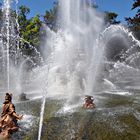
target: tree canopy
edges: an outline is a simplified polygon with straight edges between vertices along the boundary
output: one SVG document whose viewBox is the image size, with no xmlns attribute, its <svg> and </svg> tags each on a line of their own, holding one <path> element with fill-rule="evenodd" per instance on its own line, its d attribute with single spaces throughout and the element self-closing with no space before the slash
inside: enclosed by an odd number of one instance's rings
<svg viewBox="0 0 140 140">
<path fill-rule="evenodd" d="M 137 31 L 135 30 L 140 30 L 140 0 L 135 0 L 132 6 L 132 9 L 131 10 L 137 9 L 137 11 L 134 17 L 130 18 L 132 17 L 125 18 L 127 22 L 129 27 L 130 27 L 134 30 Z"/>
<path fill-rule="evenodd" d="M 31 11 L 29 7 L 21 5 L 18 10 L 18 14 L 19 32 L 20 32 L 19 36 L 29 43 L 37 48 L 39 47 L 40 43 L 40 31 L 42 24 L 44 24 L 50 28 L 54 30 L 55 30 L 57 15 L 58 7 L 58 3 L 54 3 L 54 5 L 52 9 L 48 10 L 43 14 L 45 15 L 38 15 L 38 14 L 33 17 L 29 17 L 31 16 L 29 15 Z M 134 0 L 134 2 L 131 9 L 129 10 L 133 10 L 135 9 L 137 10 L 135 16 L 133 17 L 129 17 L 125 18 L 127 22 L 128 27 L 130 28 L 137 33 L 139 33 L 140 31 L 140 0 Z M 114 24 L 118 24 L 121 22 L 117 20 L 118 14 L 114 12 L 106 11 L 105 12 L 105 22 L 107 25 Z M 3 16 L 1 4 L 0 5 L 0 21 L 2 21 Z M 12 16 L 16 17 L 16 13 L 13 9 L 13 11 L 11 15 Z M 99 9 L 97 5 L 93 5 L 93 8 Z M 0 22 L 0 27 L 2 26 L 2 22 Z M 39 18 L 42 17 L 44 18 Z"/>
<path fill-rule="evenodd" d="M 58 3 L 54 3 L 54 7 L 52 9 L 48 10 L 46 10 L 45 15 L 42 17 L 44 17 L 44 21 L 46 25 L 50 27 L 52 30 L 54 27 L 56 22 L 58 7 Z"/>
<path fill-rule="evenodd" d="M 134 2 L 132 6 L 131 10 L 137 9 L 137 11 L 134 17 L 126 17 L 125 19 L 127 22 L 128 27 L 133 31 L 138 39 L 140 39 L 140 0 L 134 0 Z"/>
<path fill-rule="evenodd" d="M 119 24 L 120 22 L 121 21 L 117 21 L 118 14 L 114 12 L 105 12 L 105 22 L 109 24 Z"/>
</svg>

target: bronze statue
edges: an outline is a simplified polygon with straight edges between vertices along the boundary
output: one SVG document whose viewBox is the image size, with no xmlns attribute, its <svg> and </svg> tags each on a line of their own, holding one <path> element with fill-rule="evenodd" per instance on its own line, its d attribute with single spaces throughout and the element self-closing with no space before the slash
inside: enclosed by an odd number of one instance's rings
<svg viewBox="0 0 140 140">
<path fill-rule="evenodd" d="M 1 116 L 0 121 L 0 140 L 2 136 L 2 138 L 6 138 L 10 137 L 11 134 L 19 129 L 19 127 L 17 123 L 17 121 L 22 119 L 23 115 L 19 115 L 16 113 L 14 104 L 12 102 L 12 94 L 6 93 L 5 98 L 5 100 L 3 104 Z"/>
<path fill-rule="evenodd" d="M 83 106 L 83 108 L 88 109 L 94 109 L 95 108 L 95 104 L 92 102 L 94 101 L 93 96 L 86 95 L 85 98 L 85 102 Z"/>
</svg>

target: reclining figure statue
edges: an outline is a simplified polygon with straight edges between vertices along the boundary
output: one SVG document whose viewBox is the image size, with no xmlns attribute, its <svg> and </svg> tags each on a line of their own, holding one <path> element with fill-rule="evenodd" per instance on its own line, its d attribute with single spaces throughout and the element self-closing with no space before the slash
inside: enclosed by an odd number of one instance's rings
<svg viewBox="0 0 140 140">
<path fill-rule="evenodd" d="M 2 139 L 9 138 L 11 134 L 19 129 L 19 127 L 17 123 L 17 121 L 22 119 L 23 115 L 18 115 L 15 111 L 15 107 L 13 103 L 12 102 L 12 94 L 6 93 L 5 98 L 5 100 L 3 104 L 1 116 L 0 121 L 0 139 Z"/>
<path fill-rule="evenodd" d="M 94 109 L 95 108 L 95 104 L 92 102 L 94 101 L 93 96 L 86 95 L 85 98 L 85 102 L 83 106 L 83 108 L 88 109 Z"/>
</svg>

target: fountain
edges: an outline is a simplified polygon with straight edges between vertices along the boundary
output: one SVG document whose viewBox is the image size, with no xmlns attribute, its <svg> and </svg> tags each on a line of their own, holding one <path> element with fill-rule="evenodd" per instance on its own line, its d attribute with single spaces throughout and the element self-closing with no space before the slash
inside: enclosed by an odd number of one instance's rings
<svg viewBox="0 0 140 140">
<path fill-rule="evenodd" d="M 26 92 L 28 96 L 30 94 L 41 97 L 41 101 L 39 121 L 38 140 L 43 136 L 42 131 L 46 105 L 48 98 L 57 100 L 60 99 L 65 101 L 62 107 L 56 114 L 65 114 L 66 118 L 61 117 L 62 120 L 66 121 L 68 116 L 68 124 L 71 123 L 72 119 L 78 119 L 67 115 L 70 113 L 74 113 L 81 104 L 82 98 L 86 95 L 92 95 L 96 98 L 95 102 L 98 108 L 94 114 L 96 119 L 92 120 L 93 112 L 89 111 L 86 115 L 80 114 L 81 124 L 89 117 L 89 121 L 96 123 L 101 121 L 106 122 L 107 117 L 111 118 L 110 123 L 118 122 L 120 126 L 114 124 L 120 128 L 111 128 L 121 131 L 121 127 L 125 128 L 116 118 L 116 113 L 120 117 L 127 115 L 128 112 L 135 116 L 139 119 L 139 114 L 138 107 L 128 107 L 132 101 L 129 97 L 135 94 L 136 90 L 139 91 L 140 73 L 140 53 L 139 51 L 140 43 L 127 28 L 122 25 L 113 25 L 106 27 L 104 23 L 104 15 L 93 8 L 92 1 L 82 0 L 59 0 L 58 9 L 58 14 L 55 31 L 45 27 L 46 31 L 46 37 L 45 44 L 41 48 L 42 53 L 39 52 L 25 40 L 15 33 L 13 26 L 17 26 L 17 32 L 19 32 L 19 27 L 17 18 L 13 20 L 10 16 L 10 9 L 12 2 L 11 0 L 4 0 L 3 10 L 5 13 L 3 23 L 4 25 L 1 32 L 0 47 L 0 66 L 1 64 L 0 72 L 4 75 L 1 75 L 0 79 L 2 82 L 1 87 L 1 91 L 10 91 L 18 93 Z M 35 56 L 26 56 L 18 46 L 21 42 L 29 45 L 33 52 L 35 50 Z M 75 137 L 77 131 L 85 127 L 78 128 L 78 125 L 71 129 L 67 128 L 72 133 L 72 137 Z M 116 102 L 116 98 L 120 101 L 125 102 L 128 106 L 120 102 L 117 105 L 112 103 L 113 109 L 109 106 L 110 100 Z M 40 60 L 41 65 L 37 65 L 34 61 L 34 57 Z M 139 100 L 139 98 L 134 98 L 134 106 Z M 16 7 L 18 3 L 18 0 L 16 0 Z M 140 96 L 136 93 L 136 97 Z M 132 91 L 135 93 L 130 93 Z M 65 133 L 64 129 L 63 133 Z M 16 11 L 17 13 L 17 6 Z"/>
<path fill-rule="evenodd" d="M 2 16 L 7 20 L 3 20 L 3 24 L 6 25 L 2 28 L 1 41 L 1 61 L 0 61 L 2 65 L 1 70 L 3 74 L 1 79 L 4 79 L 1 86 L 3 91 L 8 90 L 13 91 L 17 91 L 11 87 L 17 87 L 18 94 L 25 88 L 26 91 L 32 91 L 35 87 L 35 90 L 41 92 L 47 85 L 43 82 L 48 80 L 47 92 L 47 96 L 54 97 L 58 95 L 65 97 L 72 101 L 77 96 L 82 96 L 88 94 L 93 94 L 95 88 L 97 83 L 97 78 L 100 78 L 100 73 L 105 65 L 109 65 L 109 63 L 115 68 L 116 64 L 120 64 L 115 61 L 120 61 L 121 65 L 127 65 L 135 69 L 139 69 L 139 65 L 133 64 L 138 62 L 139 52 L 137 52 L 137 48 L 140 44 L 129 31 L 121 25 L 112 25 L 106 29 L 104 25 L 103 15 L 95 10 L 92 6 L 92 1 L 68 0 L 69 1 L 59 0 L 58 10 L 57 32 L 51 30 L 47 27 L 46 29 L 47 35 L 46 45 L 42 47 L 44 60 L 45 62 L 43 66 L 37 67 L 33 61 L 31 56 L 25 56 L 19 48 L 19 42 L 23 42 L 28 43 L 28 42 L 21 38 L 16 33 L 13 26 L 17 26 L 17 32 L 19 32 L 19 27 L 18 22 L 16 17 L 15 21 L 16 25 L 12 24 L 15 23 L 10 15 L 10 7 L 13 2 L 9 0 L 4 0 L 3 12 L 6 14 Z M 117 51 L 117 58 L 113 58 L 114 53 L 113 50 L 116 46 L 113 44 L 114 48 L 111 50 L 112 42 L 117 42 L 121 40 L 123 45 L 118 47 L 121 49 Z M 28 63 L 32 63 L 32 65 L 36 67 L 31 73 L 25 70 Z M 39 59 L 42 59 L 40 54 L 34 47 L 29 44 L 30 48 L 34 49 Z M 31 83 L 26 87 L 25 85 L 22 89 L 21 84 L 23 85 L 26 83 Z M 45 70 L 49 68 L 49 73 Z M 19 2 L 16 0 L 16 6 Z M 105 79 L 109 80 L 107 76 Z M 113 33 L 113 36 L 109 35 Z M 23 77 L 27 77 L 24 80 Z M 115 38 L 117 40 L 112 40 Z M 17 5 L 16 10 L 17 12 Z"/>
<path fill-rule="evenodd" d="M 3 3 L 2 12 L 3 10 L 3 16 L 1 32 L 0 37 L 0 47 L 1 45 L 0 52 L 0 57 L 1 55 L 0 62 L 1 66 L 0 71 L 2 73 L 0 79 L 1 92 L 6 92 L 6 91 L 15 93 L 16 95 L 20 94 L 26 90 L 26 83 L 28 83 L 29 79 L 29 75 L 30 71 L 29 70 L 38 65 L 38 62 L 43 63 L 42 56 L 41 58 L 40 52 L 38 52 L 36 48 L 19 36 L 19 32 L 18 15 L 18 7 L 17 9 L 18 0 L 14 1 L 10 0 L 4 0 Z M 34 53 L 29 56 L 24 53 L 25 49 L 25 48 L 28 44 L 29 47 L 33 52 Z M 11 8 L 13 8 L 15 5 L 16 17 L 14 17 L 12 16 L 12 12 L 13 12 Z M 21 46 L 22 44 L 22 48 Z"/>
<path fill-rule="evenodd" d="M 11 1 L 9 0 L 6 1 L 6 0 L 4 2 L 4 7 L 7 7 L 4 9 L 6 14 L 5 15 L 6 21 L 5 19 L 6 31 L 6 35 L 7 39 L 6 44 L 6 59 L 7 67 L 6 71 L 7 75 L 7 89 L 9 92 L 9 51 L 10 47 L 9 49 L 10 45 L 10 17 L 9 19 L 10 15 L 10 9 Z"/>
<path fill-rule="evenodd" d="M 46 97 L 54 99 L 66 99 L 66 102 L 60 110 L 58 110 L 58 115 L 60 112 L 68 115 L 68 112 L 74 113 L 70 110 L 75 110 L 80 104 L 82 98 L 86 95 L 92 95 L 97 98 L 95 102 L 97 106 L 101 106 L 101 114 L 108 110 L 100 103 L 106 99 L 112 100 L 112 96 L 119 98 L 121 96 L 122 101 L 124 96 L 131 96 L 132 94 L 129 90 L 125 90 L 129 88 L 126 85 L 136 80 L 136 76 L 140 75 L 139 66 L 136 62 L 140 59 L 138 49 L 140 47 L 140 43 L 133 35 L 129 30 L 122 25 L 112 25 L 107 28 L 104 24 L 104 17 L 101 13 L 96 11 L 92 6 L 92 2 L 84 0 L 59 0 L 58 9 L 58 17 L 56 25 L 57 31 L 54 31 L 46 27 L 46 35 L 47 33 L 46 45 L 42 47 L 43 56 L 45 61 L 45 65 L 34 70 L 33 75 L 37 75 L 34 79 L 35 85 L 37 85 L 37 81 L 39 81 L 41 88 L 46 86 L 40 79 L 44 79 L 48 82 L 47 87 L 47 92 Z M 113 116 L 115 116 L 115 113 L 111 108 L 108 112 Z M 68 118 L 67 124 L 71 122 Z M 49 68 L 49 73 L 45 70 Z M 117 106 L 115 111 L 119 111 Z M 43 119 L 43 111 L 41 117 Z M 40 124 L 40 128 L 42 128 L 42 124 Z M 44 102 L 42 104 L 44 109 Z M 122 108 L 122 112 L 124 112 L 123 107 Z M 110 97 L 110 93 L 113 94 Z M 39 134 L 41 131 L 39 128 Z M 139 82 L 140 79 L 137 78 Z M 40 140 L 41 133 L 39 137 Z M 127 109 L 130 111 L 131 109 Z"/>
<path fill-rule="evenodd" d="M 84 96 L 86 94 L 92 94 L 92 90 L 100 64 L 102 58 L 103 50 L 102 46 L 99 52 L 98 45 L 98 40 L 95 40 L 99 37 L 100 32 L 103 28 L 104 23 L 102 19 L 103 15 L 101 13 L 97 12 L 91 7 L 91 3 L 87 3 L 84 1 L 77 0 L 77 1 L 73 0 L 69 0 L 65 1 L 61 0 L 59 2 L 58 22 L 57 23 L 58 27 L 58 31 L 56 33 L 48 28 L 46 28 L 47 37 L 46 46 L 42 48 L 45 62 L 45 65 L 41 67 L 35 69 L 32 76 L 34 82 L 34 86 L 40 91 L 46 87 L 46 93 L 48 94 L 43 95 L 44 99 L 43 99 L 41 108 L 38 140 L 40 140 L 41 136 L 43 121 L 45 102 L 45 97 L 60 98 L 67 98 L 68 107 L 74 100 L 74 104 L 80 100 L 80 96 Z M 94 72 L 94 74 L 91 78 L 90 74 Z M 40 87 L 37 86 L 38 82 L 40 83 L 39 85 Z M 96 26 L 98 23 L 98 29 Z M 97 61 L 93 61 L 95 58 Z M 47 84 L 44 82 L 47 81 Z"/>
<path fill-rule="evenodd" d="M 41 139 L 41 135 L 43 123 L 44 110 L 45 108 L 46 98 L 44 98 L 46 97 L 42 98 L 42 103 L 41 107 L 40 118 L 39 127 L 38 136 L 38 140 L 39 140 Z"/>
<path fill-rule="evenodd" d="M 111 79 L 116 78 L 111 74 L 115 74 L 115 66 L 119 66 L 116 76 L 118 76 L 122 70 L 122 65 L 124 68 L 123 72 L 127 69 L 129 71 L 137 70 L 140 65 L 133 64 L 138 62 L 139 53 L 138 50 L 140 43 L 133 35 L 129 30 L 122 25 L 112 25 L 108 27 L 105 27 L 103 18 L 104 19 L 103 15 L 95 10 L 92 6 L 92 1 L 68 0 L 69 1 L 59 0 L 58 13 L 57 28 L 57 32 L 53 31 L 46 27 L 46 31 L 47 35 L 46 46 L 42 47 L 44 58 L 47 64 L 42 67 L 36 70 L 35 71 L 34 75 L 36 75 L 35 73 L 42 73 L 36 77 L 37 81 L 42 78 L 47 76 L 46 80 L 48 81 L 47 94 L 48 97 L 53 97 L 60 96 L 68 98 L 68 102 L 74 101 L 78 103 L 79 98 L 78 100 L 77 96 L 82 97 L 87 94 L 92 95 L 98 90 L 101 89 L 101 84 L 110 81 L 112 88 L 116 87 Z M 48 74 L 45 69 L 48 67 L 48 64 L 50 68 Z M 120 44 L 117 43 L 120 42 Z"/>
<path fill-rule="evenodd" d="M 48 89 L 47 96 L 51 96 L 54 97 L 58 95 L 66 96 L 72 101 L 74 96 L 79 96 L 87 94 L 93 94 L 92 90 L 94 87 L 94 82 L 95 84 L 97 74 L 101 63 L 104 50 L 99 44 L 97 38 L 99 37 L 100 33 L 103 29 L 104 22 L 103 21 L 103 15 L 91 7 L 92 3 L 84 1 L 77 0 L 77 1 L 73 0 L 63 1 L 65 0 L 60 0 L 59 3 L 58 21 L 57 25 L 58 30 L 59 31 L 55 32 L 47 28 L 47 43 L 45 48 L 43 47 L 44 58 L 46 59 L 46 63 L 50 62 L 50 68 L 48 76 Z M 92 72 L 92 77 L 91 75 Z"/>
</svg>

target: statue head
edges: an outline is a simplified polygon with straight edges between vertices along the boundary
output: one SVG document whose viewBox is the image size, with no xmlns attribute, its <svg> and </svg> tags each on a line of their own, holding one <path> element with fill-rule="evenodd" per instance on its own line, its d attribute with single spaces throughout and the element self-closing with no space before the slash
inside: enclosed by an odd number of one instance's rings
<svg viewBox="0 0 140 140">
<path fill-rule="evenodd" d="M 85 95 L 85 100 L 89 100 L 93 99 L 93 96 L 87 95 Z"/>
<path fill-rule="evenodd" d="M 5 101 L 9 101 L 9 103 L 12 99 L 12 94 L 6 93 L 5 97 Z"/>
</svg>

